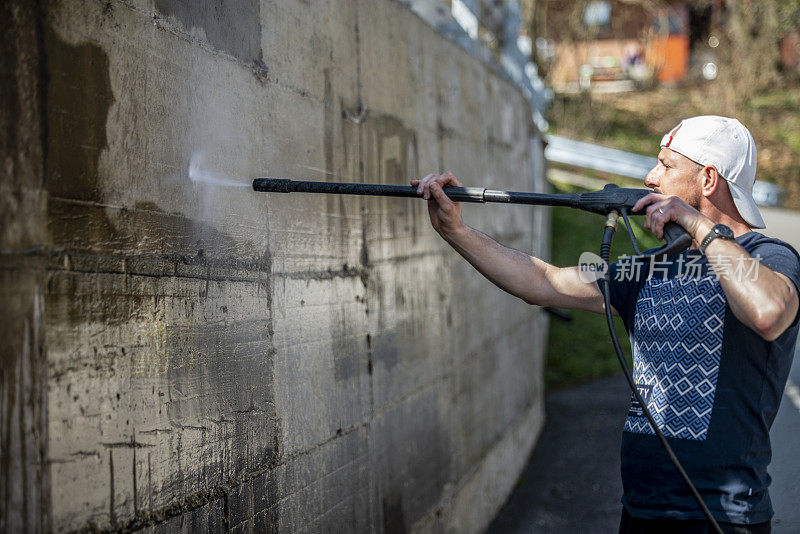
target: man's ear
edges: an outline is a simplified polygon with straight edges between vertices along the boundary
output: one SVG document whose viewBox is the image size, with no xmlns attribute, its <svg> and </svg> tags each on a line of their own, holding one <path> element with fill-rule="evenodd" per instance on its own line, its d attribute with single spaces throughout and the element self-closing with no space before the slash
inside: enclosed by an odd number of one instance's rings
<svg viewBox="0 0 800 534">
<path fill-rule="evenodd" d="M 712 196 L 721 183 L 722 178 L 714 166 L 705 166 L 700 170 L 701 184 L 701 189 L 703 196 L 708 197 Z"/>
</svg>

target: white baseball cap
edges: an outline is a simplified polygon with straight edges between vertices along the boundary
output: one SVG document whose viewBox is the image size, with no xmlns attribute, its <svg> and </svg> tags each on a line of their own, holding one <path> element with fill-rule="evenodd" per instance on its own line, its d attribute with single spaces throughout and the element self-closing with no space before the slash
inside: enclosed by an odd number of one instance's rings
<svg viewBox="0 0 800 534">
<path fill-rule="evenodd" d="M 736 119 L 717 116 L 699 116 L 684 120 L 662 138 L 661 146 L 672 150 L 703 166 L 713 166 L 727 182 L 734 202 L 741 216 L 752 228 L 765 228 L 765 224 L 752 194 L 756 174 L 757 158 L 755 142 L 747 128 Z"/>
</svg>

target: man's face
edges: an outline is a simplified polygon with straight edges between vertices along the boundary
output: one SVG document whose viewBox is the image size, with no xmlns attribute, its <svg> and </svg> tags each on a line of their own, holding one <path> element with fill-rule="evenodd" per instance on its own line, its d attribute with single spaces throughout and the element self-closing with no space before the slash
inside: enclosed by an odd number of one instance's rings
<svg viewBox="0 0 800 534">
<path fill-rule="evenodd" d="M 658 155 L 658 163 L 647 175 L 645 179 L 645 185 L 653 189 L 658 193 L 666 195 L 675 195 L 679 197 L 692 207 L 699 210 L 702 196 L 701 177 L 702 166 L 680 154 L 668 148 L 662 148 Z"/>
</svg>

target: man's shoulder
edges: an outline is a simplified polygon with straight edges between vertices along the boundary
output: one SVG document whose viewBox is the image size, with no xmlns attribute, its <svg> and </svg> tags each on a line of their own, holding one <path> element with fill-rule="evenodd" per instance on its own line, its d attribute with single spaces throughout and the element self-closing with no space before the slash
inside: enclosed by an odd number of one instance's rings
<svg viewBox="0 0 800 534">
<path fill-rule="evenodd" d="M 790 244 L 780 239 L 774 237 L 770 237 L 755 231 L 751 231 L 736 238 L 736 240 L 749 254 L 760 249 L 765 250 L 774 250 L 784 252 L 787 250 L 800 261 L 800 255 L 796 249 Z"/>
</svg>

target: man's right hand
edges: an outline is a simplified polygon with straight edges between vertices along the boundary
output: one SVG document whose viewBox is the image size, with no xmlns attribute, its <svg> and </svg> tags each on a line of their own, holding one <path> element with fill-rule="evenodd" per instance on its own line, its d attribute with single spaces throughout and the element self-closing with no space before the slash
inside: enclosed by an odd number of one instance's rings
<svg viewBox="0 0 800 534">
<path fill-rule="evenodd" d="M 412 180 L 411 185 L 417 187 L 417 191 L 424 199 L 428 200 L 428 209 L 431 222 L 435 230 L 445 239 L 452 237 L 459 231 L 465 227 L 461 217 L 461 203 L 452 201 L 444 192 L 442 188 L 449 185 L 459 187 L 464 186 L 450 171 L 440 175 L 430 173 L 421 180 Z"/>
</svg>

